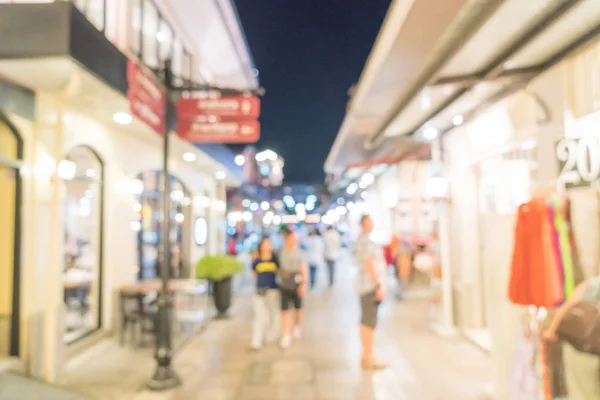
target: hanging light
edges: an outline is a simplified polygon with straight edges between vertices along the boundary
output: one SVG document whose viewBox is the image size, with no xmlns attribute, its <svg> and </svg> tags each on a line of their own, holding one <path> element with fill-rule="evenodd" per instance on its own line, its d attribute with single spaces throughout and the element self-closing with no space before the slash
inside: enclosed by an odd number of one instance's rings
<svg viewBox="0 0 600 400">
<path fill-rule="evenodd" d="M 65 180 L 73 180 L 76 174 L 77 166 L 74 162 L 67 160 L 61 160 L 58 164 L 56 172 L 58 178 Z"/>
<path fill-rule="evenodd" d="M 437 129 L 431 126 L 424 129 L 423 137 L 427 140 L 433 140 L 437 138 L 439 133 Z"/>
</svg>

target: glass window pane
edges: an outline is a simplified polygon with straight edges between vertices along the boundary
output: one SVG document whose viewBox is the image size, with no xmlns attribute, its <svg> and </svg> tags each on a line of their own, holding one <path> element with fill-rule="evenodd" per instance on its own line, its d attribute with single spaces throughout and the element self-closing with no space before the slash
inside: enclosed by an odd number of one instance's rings
<svg viewBox="0 0 600 400">
<path fill-rule="evenodd" d="M 74 3 L 77 8 L 86 16 L 89 21 L 93 24 L 100 30 L 104 30 L 104 18 L 105 0 L 75 0 Z"/>
<path fill-rule="evenodd" d="M 183 59 L 184 56 L 183 51 L 183 47 L 180 41 L 175 37 L 174 42 L 172 60 L 172 71 L 175 78 L 175 85 L 181 85 L 182 83 L 181 79 L 182 75 Z"/>
<path fill-rule="evenodd" d="M 161 217 L 162 213 L 162 192 L 156 189 L 156 172 L 140 174 L 139 179 L 143 180 L 145 188 L 133 207 L 137 214 L 134 224 L 139 229 L 138 236 L 139 264 L 138 279 L 157 279 L 162 258 L 162 248 L 160 244 L 162 233 Z M 174 277 L 180 276 L 184 263 L 183 259 L 184 227 L 185 222 L 188 218 L 189 208 L 184 205 L 190 203 L 190 195 L 180 181 L 171 176 L 171 191 L 170 232 L 169 239 L 171 244 L 170 255 L 170 275 Z M 162 188 L 162 173 L 158 178 L 158 186 Z"/>
<path fill-rule="evenodd" d="M 64 291 L 65 325 L 64 343 L 71 343 L 99 327 L 99 311 L 101 298 L 99 281 L 100 273 L 100 239 L 101 185 L 100 179 L 102 171 L 102 165 L 90 149 L 82 147 L 78 147 L 69 152 L 67 159 L 74 162 L 77 167 L 77 173 L 75 179 L 66 182 L 66 199 L 64 207 L 64 234 L 65 246 L 63 287 Z"/>
<path fill-rule="evenodd" d="M 161 62 L 169 58 L 172 54 L 173 40 L 173 35 L 172 30 L 168 24 L 164 20 L 160 20 L 160 28 L 157 34 L 157 40 L 159 41 L 160 57 Z"/>
<path fill-rule="evenodd" d="M 144 63 L 149 66 L 154 68 L 158 67 L 157 53 L 158 51 L 158 42 L 157 38 L 158 30 L 158 12 L 151 0 L 145 0 L 143 8 L 143 50 L 142 54 Z"/>
<path fill-rule="evenodd" d="M 131 51 L 135 54 L 139 56 L 141 51 L 141 26 L 142 22 L 141 5 L 141 0 L 132 0 L 132 4 L 131 15 L 132 19 L 130 25 L 130 33 L 129 46 Z"/>
<path fill-rule="evenodd" d="M 100 30 L 104 30 L 104 20 L 105 4 L 105 0 L 87 0 L 87 6 L 86 15 L 89 20 Z"/>
<path fill-rule="evenodd" d="M 182 74 L 184 79 L 192 79 L 192 56 L 186 51 L 184 51 L 184 55 L 183 66 Z"/>
</svg>

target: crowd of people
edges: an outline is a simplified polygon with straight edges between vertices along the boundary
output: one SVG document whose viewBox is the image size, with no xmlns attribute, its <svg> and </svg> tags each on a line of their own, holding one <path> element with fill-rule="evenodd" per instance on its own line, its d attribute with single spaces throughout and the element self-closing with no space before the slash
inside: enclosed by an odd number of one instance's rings
<svg viewBox="0 0 600 400">
<path fill-rule="evenodd" d="M 261 239 L 253 256 L 252 272 L 256 282 L 256 291 L 253 301 L 254 314 L 252 348 L 259 351 L 265 343 L 275 342 L 279 335 L 281 348 L 288 348 L 294 339 L 301 339 L 301 328 L 303 301 L 307 289 L 314 289 L 317 282 L 318 269 L 324 265 L 328 266 L 329 286 L 334 285 L 335 269 L 341 246 L 340 234 L 332 227 L 328 229 L 322 238 L 318 230 L 312 230 L 300 247 L 297 232 L 286 226 L 279 234 L 283 240 L 283 246 L 275 251 L 272 238 L 266 236 Z"/>
<path fill-rule="evenodd" d="M 341 236 L 334 227 L 329 227 L 323 232 L 313 228 L 304 239 L 300 240 L 298 232 L 287 226 L 277 234 L 277 239 L 267 236 L 261 239 L 253 255 L 252 272 L 257 285 L 253 301 L 254 316 L 251 349 L 258 351 L 266 344 L 276 342 L 279 338 L 279 345 L 285 349 L 301 338 L 303 300 L 307 291 L 315 289 L 319 284 L 319 276 L 326 275 L 328 287 L 334 287 L 337 265 L 340 260 L 342 245 Z M 361 307 L 360 334 L 362 345 L 362 368 L 373 370 L 385 368 L 384 364 L 377 362 L 373 355 L 374 331 L 377 325 L 378 309 L 386 294 L 388 267 L 392 269 L 398 280 L 398 299 L 402 298 L 402 287 L 419 272 L 435 277 L 439 272 L 439 265 L 433 249 L 424 242 L 407 243 L 394 236 L 388 246 L 381 246 L 372 240 L 373 220 L 368 216 L 363 216 L 360 222 L 361 231 L 353 247 L 354 263 L 357 270 L 356 285 Z M 282 246 L 277 248 L 272 243 L 282 238 Z"/>
</svg>

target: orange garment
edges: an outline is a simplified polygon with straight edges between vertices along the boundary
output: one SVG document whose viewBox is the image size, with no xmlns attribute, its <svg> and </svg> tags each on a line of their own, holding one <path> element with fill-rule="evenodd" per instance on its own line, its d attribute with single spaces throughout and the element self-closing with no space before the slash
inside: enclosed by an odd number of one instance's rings
<svg viewBox="0 0 600 400">
<path fill-rule="evenodd" d="M 559 266 L 553 249 L 551 224 L 548 205 L 544 199 L 534 199 L 528 203 L 521 205 L 518 211 L 514 239 L 515 239 L 509 285 L 509 300 L 516 304 L 551 308 L 563 302 L 564 294 L 560 282 Z"/>
</svg>

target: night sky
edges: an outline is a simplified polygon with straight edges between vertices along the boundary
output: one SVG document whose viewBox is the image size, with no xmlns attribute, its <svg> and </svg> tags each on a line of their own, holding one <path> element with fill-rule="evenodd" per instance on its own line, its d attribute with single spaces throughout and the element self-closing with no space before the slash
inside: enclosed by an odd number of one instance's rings
<svg viewBox="0 0 600 400">
<path fill-rule="evenodd" d="M 256 66 L 260 72 L 259 79 L 266 92 L 261 105 L 262 138 L 258 145 L 259 150 L 269 148 L 281 154 L 286 161 L 284 172 L 286 183 L 323 183 L 324 178 L 323 165 L 343 119 L 348 99 L 348 89 L 357 82 L 388 8 L 391 0 L 235 0 Z"/>
</svg>

